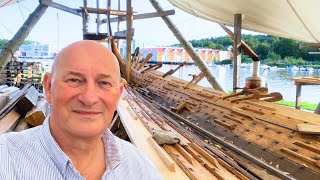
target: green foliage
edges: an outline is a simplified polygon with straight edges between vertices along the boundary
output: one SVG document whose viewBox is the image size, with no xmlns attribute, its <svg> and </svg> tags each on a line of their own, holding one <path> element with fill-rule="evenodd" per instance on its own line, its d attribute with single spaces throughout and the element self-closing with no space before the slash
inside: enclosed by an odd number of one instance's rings
<svg viewBox="0 0 320 180">
<path fill-rule="evenodd" d="M 301 104 L 301 109 L 304 109 L 314 111 L 317 107 L 318 104 L 314 104 L 307 102 L 303 101 Z M 277 104 L 291 107 L 295 107 L 295 102 L 290 101 L 286 101 L 282 100 L 281 101 L 275 102 L 273 103 Z"/>
<path fill-rule="evenodd" d="M 233 64 L 233 60 L 229 59 L 225 59 L 227 60 L 223 60 L 219 62 L 214 63 L 216 64 L 221 65 L 229 64 Z"/>
<path fill-rule="evenodd" d="M 241 62 L 244 63 L 252 63 L 252 59 L 246 55 L 243 55 L 241 58 Z"/>
<path fill-rule="evenodd" d="M 304 65 L 303 67 L 316 69 L 320 69 L 320 65 Z"/>
<path fill-rule="evenodd" d="M 9 40 L 4 39 L 0 39 L 0 50 L 3 49 L 3 48 L 8 41 Z"/>
<path fill-rule="evenodd" d="M 40 43 L 35 41 L 30 40 L 26 40 L 21 44 L 26 45 L 40 45 Z M 9 40 L 5 39 L 0 39 L 0 50 L 3 49 L 3 48 Z"/>
<path fill-rule="evenodd" d="M 262 42 L 264 43 L 259 43 L 255 50 L 255 52 L 259 55 L 260 59 L 266 59 L 270 49 L 270 45 L 268 43 Z"/>
<path fill-rule="evenodd" d="M 26 45 L 40 45 L 40 43 L 32 40 L 26 40 L 21 44 Z"/>
<path fill-rule="evenodd" d="M 284 62 L 285 65 L 287 66 L 294 65 L 301 66 L 307 63 L 306 62 L 306 61 L 301 58 L 295 58 L 291 56 L 287 57 L 285 57 Z"/>
<path fill-rule="evenodd" d="M 297 65 L 300 65 L 306 62 L 299 60 L 300 58 L 308 62 L 308 64 L 314 64 L 314 62 L 320 62 L 320 56 L 315 55 L 311 55 L 307 52 L 311 51 L 307 49 L 299 49 L 298 45 L 302 42 L 295 40 L 282 38 L 270 35 L 248 35 L 242 34 L 242 40 L 259 56 L 261 60 L 265 60 L 265 62 L 271 65 L 281 64 L 279 66 L 285 66 L 283 61 L 286 57 L 292 57 L 296 59 Z M 221 50 L 227 50 L 228 46 L 233 46 L 233 40 L 228 36 L 221 36 L 223 37 L 209 38 L 189 41 L 194 47 L 199 48 L 207 48 Z M 242 62 L 247 62 L 246 56 L 244 57 Z M 290 58 L 287 62 L 290 62 Z"/>
</svg>

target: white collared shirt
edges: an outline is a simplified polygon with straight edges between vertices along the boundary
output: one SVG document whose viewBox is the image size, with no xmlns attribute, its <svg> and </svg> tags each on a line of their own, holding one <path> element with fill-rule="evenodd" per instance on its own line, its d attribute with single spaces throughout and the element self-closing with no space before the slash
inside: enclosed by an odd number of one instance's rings
<svg viewBox="0 0 320 180">
<path fill-rule="evenodd" d="M 64 179 L 73 180 L 84 179 L 77 170 L 76 170 L 68 156 L 63 152 L 54 139 L 50 132 L 49 125 L 49 118 L 47 118 L 43 125 L 20 132 L 14 132 L 5 134 L 0 136 L 0 180 L 55 180 Z M 163 179 L 153 164 L 132 144 L 116 137 L 108 129 L 103 135 L 103 139 L 105 151 L 106 170 L 102 178 L 104 180 L 108 179 L 127 180 L 135 179 L 140 180 Z"/>
</svg>

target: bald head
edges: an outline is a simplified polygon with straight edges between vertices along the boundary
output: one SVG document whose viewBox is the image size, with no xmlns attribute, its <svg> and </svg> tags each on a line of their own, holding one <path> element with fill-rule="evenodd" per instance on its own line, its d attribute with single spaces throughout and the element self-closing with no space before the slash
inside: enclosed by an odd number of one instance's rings
<svg viewBox="0 0 320 180">
<path fill-rule="evenodd" d="M 92 59 L 103 61 L 108 61 L 108 64 L 113 66 L 111 67 L 115 69 L 120 79 L 120 73 L 119 64 L 116 58 L 112 52 L 112 51 L 107 48 L 98 42 L 89 40 L 83 40 L 71 44 L 62 49 L 56 57 L 52 65 L 51 73 L 53 77 L 54 75 L 55 77 L 56 72 L 60 70 L 61 68 L 62 67 L 69 63 L 74 64 L 81 63 L 85 63 L 84 61 Z M 101 64 L 103 63 L 102 61 Z"/>
</svg>

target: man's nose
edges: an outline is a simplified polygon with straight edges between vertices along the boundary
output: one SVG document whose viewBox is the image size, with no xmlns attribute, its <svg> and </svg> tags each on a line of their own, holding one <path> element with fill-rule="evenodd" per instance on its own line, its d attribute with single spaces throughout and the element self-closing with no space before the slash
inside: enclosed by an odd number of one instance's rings
<svg viewBox="0 0 320 180">
<path fill-rule="evenodd" d="M 86 83 L 86 84 L 83 88 L 82 86 L 80 97 L 79 95 L 79 99 L 84 105 L 89 106 L 93 105 L 97 102 L 99 98 L 98 99 L 98 94 L 95 83 Z"/>
</svg>

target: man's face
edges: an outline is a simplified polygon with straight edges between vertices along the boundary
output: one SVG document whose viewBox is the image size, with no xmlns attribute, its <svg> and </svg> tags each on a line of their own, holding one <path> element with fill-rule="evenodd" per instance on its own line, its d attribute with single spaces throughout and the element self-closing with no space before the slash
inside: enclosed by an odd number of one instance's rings
<svg viewBox="0 0 320 180">
<path fill-rule="evenodd" d="M 124 85 L 120 83 L 118 68 L 116 68 L 117 64 L 113 60 L 109 60 L 96 54 L 90 54 L 80 51 L 80 52 L 64 55 L 63 61 L 58 61 L 55 72 L 51 76 L 50 84 L 46 94 L 47 101 L 51 104 L 51 109 L 50 124 L 54 124 L 53 126 L 66 133 L 74 136 L 87 137 L 95 136 L 103 133 L 109 125 L 117 106 Z"/>
</svg>

